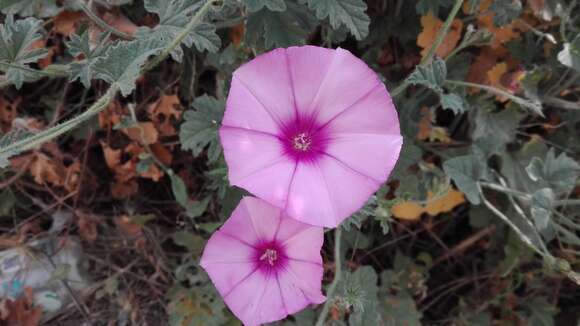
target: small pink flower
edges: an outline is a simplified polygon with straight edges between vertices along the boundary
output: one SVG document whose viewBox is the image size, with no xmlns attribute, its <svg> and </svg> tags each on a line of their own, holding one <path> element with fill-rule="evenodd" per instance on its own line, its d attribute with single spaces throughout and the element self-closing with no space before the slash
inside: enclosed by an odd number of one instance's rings
<svg viewBox="0 0 580 326">
<path fill-rule="evenodd" d="M 301 310 L 309 305 L 322 303 L 325 299 L 321 292 L 321 284 L 323 273 L 322 261 L 320 250 L 323 243 L 323 228 L 304 224 L 290 218 L 284 218 L 281 210 L 258 198 L 245 197 L 222 227 L 212 235 L 205 247 L 200 265 L 205 269 L 229 308 L 244 324 L 249 326 L 276 321 Z"/>
<path fill-rule="evenodd" d="M 349 52 L 340 48 L 335 50 L 311 46 L 277 49 L 257 57 L 234 72 L 220 136 L 229 170 L 230 183 L 246 189 L 255 195 L 282 209 L 291 217 L 312 225 L 334 227 L 361 207 L 387 178 L 396 163 L 402 144 L 397 113 L 385 86 L 368 66 Z"/>
</svg>

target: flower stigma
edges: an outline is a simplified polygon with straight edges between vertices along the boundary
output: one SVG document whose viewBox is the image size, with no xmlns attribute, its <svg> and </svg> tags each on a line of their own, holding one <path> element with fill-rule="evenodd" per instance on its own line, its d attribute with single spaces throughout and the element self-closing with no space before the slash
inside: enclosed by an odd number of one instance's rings
<svg viewBox="0 0 580 326">
<path fill-rule="evenodd" d="M 266 249 L 260 258 L 259 257 L 260 261 L 267 261 L 267 262 L 270 266 L 274 266 L 275 262 L 277 261 L 278 257 L 277 251 L 274 249 Z"/>
<path fill-rule="evenodd" d="M 310 147 L 312 142 L 312 139 L 307 133 L 303 132 L 296 135 L 293 139 L 293 148 L 299 151 L 305 151 L 309 150 Z"/>
</svg>

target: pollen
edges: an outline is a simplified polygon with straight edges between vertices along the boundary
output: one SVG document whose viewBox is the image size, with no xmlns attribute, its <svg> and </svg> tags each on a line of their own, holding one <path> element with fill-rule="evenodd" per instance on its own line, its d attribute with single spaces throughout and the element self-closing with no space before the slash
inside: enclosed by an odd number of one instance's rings
<svg viewBox="0 0 580 326">
<path fill-rule="evenodd" d="M 302 132 L 297 135 L 293 138 L 293 146 L 295 150 L 302 151 L 306 151 L 310 149 L 312 141 L 312 138 L 306 133 Z"/>
<path fill-rule="evenodd" d="M 272 249 L 266 249 L 260 258 L 259 257 L 260 261 L 266 261 L 270 266 L 274 266 L 278 258 L 278 254 L 276 250 Z"/>
</svg>

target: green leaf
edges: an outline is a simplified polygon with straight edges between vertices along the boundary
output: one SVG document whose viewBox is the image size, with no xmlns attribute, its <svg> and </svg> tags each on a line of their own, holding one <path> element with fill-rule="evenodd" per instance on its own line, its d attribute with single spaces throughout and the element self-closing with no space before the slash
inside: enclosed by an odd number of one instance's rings
<svg viewBox="0 0 580 326">
<path fill-rule="evenodd" d="M 549 188 L 544 188 L 537 191 L 532 195 L 531 206 L 531 214 L 535 225 L 538 230 L 541 231 L 545 230 L 548 226 L 551 219 L 554 199 L 554 195 L 553 191 Z"/>
<path fill-rule="evenodd" d="M 115 84 L 120 89 L 122 96 L 128 96 L 136 87 L 135 83 L 141 72 L 141 68 L 149 57 L 160 52 L 164 45 L 160 40 L 150 39 L 144 40 L 136 40 L 128 42 L 120 42 L 108 48 L 102 57 L 97 58 L 93 66 L 95 73 L 95 78 L 103 80 L 111 84 Z"/>
<path fill-rule="evenodd" d="M 503 0 L 501 1 L 494 1 L 490 7 L 490 11 L 494 12 L 493 23 L 497 26 L 503 26 L 508 24 L 521 15 L 522 11 L 522 4 L 520 0 Z"/>
<path fill-rule="evenodd" d="M 48 51 L 45 49 L 35 49 L 31 50 L 30 48 L 35 41 L 41 39 L 42 21 L 34 18 L 28 18 L 15 21 L 12 15 L 6 18 L 5 24 L 0 24 L 0 71 L 5 71 L 7 80 L 15 85 L 19 89 L 25 81 L 35 77 L 34 71 L 30 69 L 27 64 L 36 62 L 47 55 Z M 9 65 L 2 65 L 4 63 Z"/>
<path fill-rule="evenodd" d="M 200 201 L 191 201 L 187 193 L 187 188 L 182 178 L 177 175 L 173 173 L 168 173 L 170 178 L 171 182 L 172 191 L 178 204 L 179 204 L 186 209 L 186 213 L 190 218 L 194 219 L 202 215 L 205 211 L 209 202 L 209 196 Z"/>
<path fill-rule="evenodd" d="M 249 15 L 246 27 L 246 42 L 261 48 L 269 49 L 275 47 L 286 47 L 296 45 L 304 44 L 309 31 L 305 27 L 298 18 L 303 19 L 308 16 L 308 12 L 304 17 L 300 17 L 300 13 L 290 10 L 282 12 L 274 12 L 264 9 Z M 260 41 L 264 40 L 263 47 Z"/>
<path fill-rule="evenodd" d="M 178 245 L 187 248 L 189 252 L 196 256 L 200 255 L 205 244 L 205 240 L 200 236 L 190 232 L 181 230 L 183 231 L 178 231 L 172 234 L 171 239 Z"/>
<path fill-rule="evenodd" d="M 173 41 L 184 29 L 190 20 L 190 16 L 200 7 L 200 1 L 196 0 L 173 0 L 169 1 L 155 0 L 145 0 L 144 4 L 147 11 L 157 14 L 159 17 L 159 24 L 152 29 L 145 27 L 139 28 L 135 35 L 139 38 L 146 39 L 150 38 L 155 39 L 167 44 Z M 182 44 L 189 48 L 194 44 L 199 51 L 217 52 L 221 45 L 221 41 L 215 30 L 215 26 L 207 23 L 202 23 L 197 25 L 191 33 L 183 40 Z M 177 47 L 172 51 L 171 55 L 174 60 L 181 62 L 183 55 L 183 51 L 181 47 Z"/>
<path fill-rule="evenodd" d="M 218 133 L 218 129 L 222 119 L 225 107 L 224 103 L 210 96 L 204 95 L 195 99 L 192 104 L 193 110 L 187 110 L 184 114 L 184 122 L 180 128 L 179 136 L 182 148 L 192 150 L 194 156 L 197 156 L 208 146 L 208 160 L 212 162 L 218 159 L 221 152 L 221 148 L 219 144 Z"/>
<path fill-rule="evenodd" d="M 370 19 L 365 12 L 367 7 L 363 0 L 300 0 L 301 4 L 307 2 L 310 9 L 315 11 L 317 18 L 321 20 L 328 18 L 333 29 L 337 29 L 342 25 L 346 26 L 358 41 L 363 39 L 369 34 L 369 29 Z"/>
<path fill-rule="evenodd" d="M 417 14 L 422 15 L 420 16 L 426 15 L 430 12 L 432 12 L 434 16 L 438 16 L 440 7 L 445 8 L 450 8 L 453 4 L 453 0 L 439 0 L 435 1 L 431 0 L 419 0 L 415 7 Z"/>
<path fill-rule="evenodd" d="M 441 104 L 444 109 L 448 109 L 452 110 L 455 114 L 459 114 L 465 112 L 468 108 L 466 104 L 461 97 L 457 95 L 452 93 L 447 93 L 449 94 L 440 94 L 440 98 Z"/>
<path fill-rule="evenodd" d="M 79 79 L 85 88 L 89 88 L 94 77 L 94 66 L 98 58 L 104 55 L 107 49 L 106 42 L 110 36 L 110 32 L 99 34 L 97 44 L 92 50 L 91 47 L 88 28 L 80 36 L 76 34 L 72 34 L 69 40 L 65 42 L 71 55 L 76 56 L 83 55 L 84 59 L 80 61 L 75 61 L 70 63 L 70 75 L 69 80 L 72 81 Z"/>
<path fill-rule="evenodd" d="M 487 169 L 487 165 L 474 155 L 467 155 L 465 156 L 455 157 L 444 162 L 443 166 L 444 172 L 452 178 L 459 190 L 463 192 L 471 203 L 476 205 L 480 203 L 480 197 L 477 182 L 481 179 L 485 178 L 485 172 Z"/>
<path fill-rule="evenodd" d="M 479 101 L 472 105 L 477 111 L 473 117 L 473 122 L 474 128 L 472 134 L 472 139 L 477 142 L 480 141 L 486 141 L 490 146 L 488 154 L 503 152 L 507 144 L 515 140 L 516 127 L 517 129 L 519 122 L 523 117 L 523 114 L 513 108 L 507 108 L 496 113 L 490 111 L 494 104 L 492 103 Z"/>
<path fill-rule="evenodd" d="M 24 17 L 34 16 L 43 18 L 47 17 L 51 17 L 56 15 L 60 12 L 61 8 L 57 7 L 56 0 L 0 0 L 0 10 L 3 14 L 8 15 L 18 15 Z"/>
<path fill-rule="evenodd" d="M 340 281 L 337 287 L 337 291 L 334 298 L 330 298 L 340 303 L 345 310 L 353 312 L 353 315 L 360 315 L 368 312 L 369 311 L 364 311 L 369 304 L 377 301 L 377 296 L 379 289 L 377 284 L 378 280 L 378 276 L 373 268 L 369 266 L 363 266 L 351 273 L 348 271 Z M 354 319 L 362 319 L 359 317 L 354 317 Z"/>
<path fill-rule="evenodd" d="M 558 54 L 558 60 L 564 65 L 574 69 L 577 71 L 580 71 L 580 34 L 579 32 L 571 43 L 564 43 L 564 48 Z"/>
<path fill-rule="evenodd" d="M 21 129 L 14 129 L 9 132 L 4 134 L 0 134 L 0 148 L 4 148 L 9 146 L 14 143 L 20 141 L 33 135 L 33 134 L 25 130 Z M 9 158 L 21 152 L 21 151 L 15 149 L 4 153 L 0 154 L 0 168 L 4 168 L 10 165 Z"/>
<path fill-rule="evenodd" d="M 267 7 L 271 11 L 284 11 L 287 9 L 286 4 L 283 0 L 244 0 L 242 1 L 246 6 L 249 12 L 255 12 L 260 10 L 264 7 Z"/>
<path fill-rule="evenodd" d="M 439 58 L 435 58 L 431 64 L 424 66 L 419 65 L 407 79 L 407 82 L 414 85 L 421 85 L 433 90 L 439 94 L 442 94 L 443 92 L 442 86 L 446 78 L 447 74 L 447 70 L 446 66 L 445 61 Z"/>
<path fill-rule="evenodd" d="M 533 181 L 539 181 L 556 190 L 569 191 L 574 187 L 580 171 L 580 165 L 574 160 L 563 153 L 556 157 L 553 147 L 548 152 L 544 160 L 537 157 L 534 157 L 526 168 L 526 171 Z"/>
</svg>

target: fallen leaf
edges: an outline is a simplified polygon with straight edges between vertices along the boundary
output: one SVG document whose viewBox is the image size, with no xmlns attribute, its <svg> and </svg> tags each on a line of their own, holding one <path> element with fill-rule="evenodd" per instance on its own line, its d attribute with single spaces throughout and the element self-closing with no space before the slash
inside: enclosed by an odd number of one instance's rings
<svg viewBox="0 0 580 326">
<path fill-rule="evenodd" d="M 137 126 L 123 129 L 123 131 L 131 140 L 139 142 L 141 144 L 150 145 L 158 141 L 159 134 L 152 122 L 139 122 Z"/>
<path fill-rule="evenodd" d="M 417 45 L 422 48 L 421 54 L 424 58 L 434 42 L 439 31 L 443 27 L 443 22 L 436 17 L 430 12 L 426 15 L 421 17 L 421 24 L 423 28 L 417 39 Z M 448 32 L 444 38 L 441 44 L 436 51 L 436 55 L 442 58 L 446 58 L 456 47 L 461 38 L 463 27 L 463 22 L 459 19 L 454 19 Z"/>
<path fill-rule="evenodd" d="M 125 199 L 131 197 L 137 193 L 139 188 L 138 182 L 133 179 L 126 182 L 116 182 L 111 184 L 111 194 L 113 198 L 118 199 Z"/>
<path fill-rule="evenodd" d="M 142 230 L 142 226 L 135 223 L 132 220 L 128 215 L 122 215 L 114 217 L 114 221 L 117 227 L 121 232 L 125 236 L 134 238 L 142 235 L 143 234 Z"/>
<path fill-rule="evenodd" d="M 53 29 L 56 33 L 67 37 L 74 33 L 76 29 L 77 24 L 82 20 L 83 20 L 85 16 L 82 12 L 65 10 L 59 13 L 54 19 L 54 25 Z"/>
<path fill-rule="evenodd" d="M 116 168 L 120 165 L 121 158 L 122 152 L 120 149 L 114 149 L 110 148 L 108 144 L 101 142 L 101 147 L 102 147 L 105 160 L 106 163 L 109 168 L 114 170 Z"/>
<path fill-rule="evenodd" d="M 431 112 L 428 107 L 423 107 L 422 106 L 421 111 L 422 116 L 418 124 L 418 128 L 417 139 L 422 140 L 426 140 L 428 139 L 431 132 L 432 126 L 432 116 Z"/>
<path fill-rule="evenodd" d="M 160 143 L 155 143 L 150 146 L 153 155 L 166 166 L 170 166 L 172 162 L 173 157 L 171 153 L 165 146 Z"/>
<path fill-rule="evenodd" d="M 449 212 L 459 205 L 465 202 L 465 198 L 463 193 L 454 189 L 450 189 L 444 196 L 433 199 L 433 193 L 428 192 L 427 204 L 415 201 L 403 201 L 393 205 L 391 211 L 394 217 L 404 220 L 409 220 L 413 221 L 419 219 L 424 212 L 432 216 L 436 216 L 442 213 Z"/>
<path fill-rule="evenodd" d="M 13 122 L 17 115 L 17 110 L 18 106 L 22 99 L 19 97 L 15 100 L 11 101 L 4 97 L 5 96 L 0 96 L 0 130 L 3 132 L 8 132 L 11 128 Z"/>
<path fill-rule="evenodd" d="M 61 162 L 50 158 L 43 153 L 38 152 L 34 157 L 29 169 L 31 174 L 34 178 L 35 182 L 39 184 L 51 184 L 57 186 L 63 186 L 64 183 L 65 171 L 64 167 Z"/>
<path fill-rule="evenodd" d="M 127 34 L 132 35 L 138 30 L 138 26 L 136 25 L 125 16 L 121 14 L 113 14 L 108 12 L 103 15 L 102 19 L 110 25 L 114 27 L 118 30 L 122 32 Z"/>
<path fill-rule="evenodd" d="M 72 192 L 76 190 L 77 190 L 81 175 L 81 165 L 80 161 L 76 160 L 72 164 L 65 168 L 65 174 L 64 187 L 67 191 Z"/>
<path fill-rule="evenodd" d="M 498 59 L 497 53 L 490 48 L 486 46 L 475 59 L 473 63 L 470 67 L 467 77 L 467 81 L 472 83 L 481 84 L 488 84 L 488 76 L 487 72 L 493 68 L 496 64 Z M 480 89 L 476 88 L 470 88 L 469 91 L 471 93 L 475 93 L 480 92 Z"/>
<path fill-rule="evenodd" d="M 176 121 L 180 119 L 182 112 L 180 101 L 177 95 L 163 95 L 155 102 L 150 105 L 147 110 L 150 116 L 151 120 L 155 123 L 156 127 L 162 136 L 174 136 L 177 132 L 173 124 Z"/>
<path fill-rule="evenodd" d="M 78 218 L 77 223 L 79 229 L 79 233 L 80 237 L 86 241 L 91 243 L 95 241 L 98 235 L 97 230 L 98 219 L 95 217 L 90 215 L 83 212 L 77 211 L 76 214 Z"/>
</svg>

